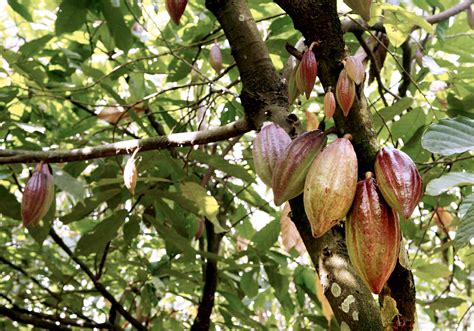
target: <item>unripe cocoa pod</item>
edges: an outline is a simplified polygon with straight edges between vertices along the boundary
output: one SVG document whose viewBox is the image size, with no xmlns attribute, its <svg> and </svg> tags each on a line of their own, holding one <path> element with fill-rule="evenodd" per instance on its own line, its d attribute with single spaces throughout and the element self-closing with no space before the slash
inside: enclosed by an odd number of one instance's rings
<svg viewBox="0 0 474 331">
<path fill-rule="evenodd" d="M 360 15 L 365 21 L 369 21 L 370 20 L 371 8 L 372 0 L 344 0 L 345 3 L 356 13 Z"/>
<path fill-rule="evenodd" d="M 382 196 L 377 189 L 376 182 L 371 173 L 368 173 L 365 180 L 358 182 L 357 189 L 351 210 L 348 216 L 345 229 L 347 250 L 352 264 L 357 272 L 365 282 L 373 293 L 378 294 L 381 290 L 395 268 L 399 253 L 400 245 L 400 227 L 398 214 L 387 205 Z"/>
<path fill-rule="evenodd" d="M 296 82 L 296 76 L 298 71 L 299 63 L 300 62 L 298 62 L 290 73 L 288 79 L 288 101 L 289 105 L 292 105 L 296 99 L 301 93 L 301 92 L 298 88 Z"/>
<path fill-rule="evenodd" d="M 219 74 L 222 69 L 222 57 L 221 48 L 220 50 L 219 44 L 215 43 L 214 44 L 211 48 L 210 53 L 210 64 L 213 69 Z"/>
<path fill-rule="evenodd" d="M 357 56 L 348 56 L 344 61 L 344 66 L 346 70 L 348 77 L 351 79 L 358 85 L 362 83 L 364 79 L 365 73 L 365 67 L 361 60 L 361 58 Z"/>
<path fill-rule="evenodd" d="M 306 177 L 304 188 L 304 206 L 306 214 L 311 225 L 312 233 L 314 237 L 319 237 L 323 235 L 332 227 L 345 217 L 351 206 L 355 193 L 357 182 L 357 157 L 352 145 L 346 136 L 343 138 L 339 138 L 327 146 L 316 158 L 311 165 Z"/>
<path fill-rule="evenodd" d="M 52 174 L 52 171 L 49 165 L 41 162 L 37 167 L 29 179 L 24 189 L 21 205 L 21 211 L 23 223 L 24 226 L 33 225 L 37 225 L 42 218 L 46 215 L 53 201 L 54 195 L 54 178 Z"/>
<path fill-rule="evenodd" d="M 125 185 L 132 195 L 134 195 L 136 185 L 138 176 L 136 165 L 136 161 L 135 157 L 137 149 L 134 154 L 128 159 L 124 169 L 123 177 Z"/>
<path fill-rule="evenodd" d="M 349 113 L 355 98 L 355 83 L 349 78 L 345 69 L 342 69 L 339 76 L 336 87 L 336 98 L 338 103 L 342 110 L 345 117 L 347 117 Z"/>
<path fill-rule="evenodd" d="M 273 123 L 271 123 L 263 126 L 262 128 L 254 140 L 252 152 L 256 172 L 265 184 L 271 187 L 274 167 L 277 160 L 283 153 L 286 148 L 291 142 L 290 136 L 279 126 Z"/>
<path fill-rule="evenodd" d="M 296 78 L 296 83 L 298 88 L 300 92 L 305 92 L 306 97 L 309 98 L 312 90 L 314 86 L 317 75 L 317 63 L 316 58 L 312 50 L 311 46 L 303 55 L 300 63 L 298 67 Z"/>
<path fill-rule="evenodd" d="M 311 164 L 315 158 L 319 153 L 326 143 L 327 139 L 326 135 L 320 130 L 313 131 L 304 133 L 293 140 L 288 146 L 283 153 L 283 157 L 280 157 L 277 161 L 273 173 L 272 187 L 274 195 L 274 201 L 277 206 L 297 196 L 303 192 L 306 175 Z"/>
<path fill-rule="evenodd" d="M 400 213 L 406 218 L 410 217 L 416 206 L 422 197 L 423 186 L 421 177 L 414 163 L 407 154 L 394 148 L 386 147 L 378 152 L 375 163 L 375 173 L 379 188 L 387 203 L 394 209 Z"/>
<path fill-rule="evenodd" d="M 329 88 L 325 95 L 324 100 L 324 110 L 325 114 L 328 119 L 332 118 L 334 114 L 336 106 L 335 102 L 335 98 L 333 93 L 331 90 L 331 88 Z"/>
<path fill-rule="evenodd" d="M 170 17 L 176 25 L 179 25 L 181 16 L 182 16 L 186 7 L 188 1 L 186 0 L 166 0 L 166 8 Z"/>
</svg>

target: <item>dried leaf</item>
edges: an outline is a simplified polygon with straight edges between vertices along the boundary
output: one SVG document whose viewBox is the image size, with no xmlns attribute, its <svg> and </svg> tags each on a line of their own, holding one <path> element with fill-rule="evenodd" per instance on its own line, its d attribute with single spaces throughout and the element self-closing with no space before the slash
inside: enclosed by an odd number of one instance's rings
<svg viewBox="0 0 474 331">
<path fill-rule="evenodd" d="M 281 228 L 281 233 L 283 245 L 288 252 L 294 247 L 299 253 L 301 257 L 306 251 L 304 244 L 300 235 L 295 225 L 289 216 L 291 209 L 288 201 L 284 206 L 281 216 L 280 222 Z"/>
<path fill-rule="evenodd" d="M 323 286 L 322 288 L 321 282 L 318 275 L 316 274 L 315 280 L 316 290 L 316 295 L 321 304 L 323 314 L 326 318 L 328 322 L 328 328 L 334 315 L 333 311 L 324 293 Z"/>
</svg>

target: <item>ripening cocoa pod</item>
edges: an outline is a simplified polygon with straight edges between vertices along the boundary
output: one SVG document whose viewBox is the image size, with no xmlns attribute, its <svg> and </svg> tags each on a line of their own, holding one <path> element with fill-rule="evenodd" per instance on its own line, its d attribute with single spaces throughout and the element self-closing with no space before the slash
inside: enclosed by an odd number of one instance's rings
<svg viewBox="0 0 474 331">
<path fill-rule="evenodd" d="M 301 93 L 301 92 L 298 88 L 296 82 L 296 77 L 299 65 L 299 61 L 290 73 L 288 79 L 288 101 L 289 105 L 292 105 L 296 99 Z"/>
<path fill-rule="evenodd" d="M 334 114 L 336 106 L 335 99 L 333 92 L 332 92 L 330 86 L 329 88 L 325 95 L 324 100 L 324 110 L 325 114 L 328 119 L 332 118 Z"/>
<path fill-rule="evenodd" d="M 351 79 L 358 85 L 362 83 L 364 79 L 365 73 L 365 67 L 360 57 L 358 56 L 348 56 L 344 61 L 344 67 L 346 70 L 347 74 L 349 77 Z"/>
<path fill-rule="evenodd" d="M 124 168 L 123 178 L 124 182 L 125 185 L 132 195 L 134 195 L 138 177 L 135 155 L 137 150 L 136 150 L 132 156 L 128 159 L 126 164 Z"/>
<path fill-rule="evenodd" d="M 356 189 L 357 181 L 357 156 L 349 139 L 351 135 L 347 135 L 343 138 L 339 138 L 327 146 L 316 158 L 311 165 L 306 177 L 304 188 L 304 206 L 306 214 L 311 225 L 312 233 L 314 237 L 319 237 L 323 235 L 330 229 L 346 216 L 351 206 Z"/>
<path fill-rule="evenodd" d="M 404 218 L 409 218 L 422 197 L 423 186 L 421 177 L 414 163 L 407 154 L 394 148 L 386 147 L 378 152 L 375 163 L 375 173 L 379 188 L 385 199 L 390 206 L 404 216 Z"/>
<path fill-rule="evenodd" d="M 299 64 L 296 76 L 296 83 L 299 91 L 304 92 L 308 99 L 314 86 L 317 75 L 317 63 L 316 58 L 312 49 L 313 43 L 308 50 L 303 54 L 300 64 Z"/>
<path fill-rule="evenodd" d="M 215 43 L 214 44 L 211 48 L 210 53 L 210 64 L 213 69 L 219 74 L 222 69 L 222 55 L 221 50 L 219 46 L 219 44 Z"/>
<path fill-rule="evenodd" d="M 320 130 L 312 130 L 314 131 L 304 133 L 293 140 L 288 146 L 283 153 L 283 157 L 280 157 L 277 161 L 273 173 L 272 187 L 274 195 L 274 201 L 277 206 L 297 196 L 303 192 L 306 175 L 311 164 L 315 158 L 319 153 L 326 143 L 327 139 L 326 135 Z"/>
<path fill-rule="evenodd" d="M 181 16 L 182 16 L 187 5 L 188 0 L 166 0 L 166 8 L 170 17 L 176 25 L 179 25 Z"/>
<path fill-rule="evenodd" d="M 345 229 L 347 250 L 352 264 L 357 272 L 365 282 L 373 293 L 378 294 L 381 290 L 393 271 L 397 262 L 400 248 L 400 225 L 397 213 L 389 207 L 377 189 L 376 182 L 369 171 L 366 175 L 366 179 L 358 182 L 355 196 L 352 208 L 348 216 Z"/>
<path fill-rule="evenodd" d="M 370 20 L 371 8 L 372 0 L 344 0 L 345 3 L 356 13 L 362 17 L 365 21 L 369 21 Z"/>
<path fill-rule="evenodd" d="M 347 117 L 349 113 L 355 98 L 355 83 L 349 78 L 345 69 L 342 69 L 339 76 L 336 87 L 336 98 L 338 103 L 342 110 L 345 117 Z"/>
<path fill-rule="evenodd" d="M 49 165 L 42 162 L 37 165 L 35 170 L 29 179 L 24 189 L 21 205 L 21 211 L 23 223 L 24 226 L 33 225 L 37 225 L 42 218 L 46 215 L 53 201 L 54 195 L 54 178 L 52 174 L 52 171 Z"/>
<path fill-rule="evenodd" d="M 291 139 L 284 129 L 274 123 L 270 123 L 263 126 L 262 128 L 254 140 L 252 152 L 256 172 L 262 180 L 267 186 L 271 187 L 274 167 L 279 157 L 282 156 L 285 149 L 291 143 Z"/>
</svg>

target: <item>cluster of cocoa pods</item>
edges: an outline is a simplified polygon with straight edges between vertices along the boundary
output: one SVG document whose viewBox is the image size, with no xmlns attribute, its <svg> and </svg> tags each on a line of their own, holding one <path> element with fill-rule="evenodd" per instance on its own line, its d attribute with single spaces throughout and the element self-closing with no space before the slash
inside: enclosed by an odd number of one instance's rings
<svg viewBox="0 0 474 331">
<path fill-rule="evenodd" d="M 304 133 L 292 140 L 284 129 L 273 123 L 264 125 L 257 135 L 253 145 L 253 155 L 256 172 L 266 185 L 273 188 L 275 205 L 279 205 L 303 193 L 304 207 L 314 237 L 321 237 L 333 227 L 345 219 L 346 242 L 350 259 L 355 269 L 373 293 L 379 293 L 395 267 L 399 253 L 401 236 L 398 212 L 405 218 L 409 218 L 422 196 L 422 181 L 415 165 L 408 155 L 394 148 L 386 147 L 378 152 L 374 166 L 375 176 L 370 172 L 366 173 L 366 178 L 358 182 L 358 168 L 357 157 L 351 142 L 352 136 L 348 134 L 341 138 L 336 139 L 326 146 L 327 137 L 324 132 L 317 130 Z"/>
</svg>

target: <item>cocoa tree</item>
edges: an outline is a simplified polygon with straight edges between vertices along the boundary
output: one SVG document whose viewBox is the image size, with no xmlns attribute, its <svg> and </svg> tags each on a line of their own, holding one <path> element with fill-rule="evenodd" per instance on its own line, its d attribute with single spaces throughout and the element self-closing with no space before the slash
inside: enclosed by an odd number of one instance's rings
<svg viewBox="0 0 474 331">
<path fill-rule="evenodd" d="M 1 97 L 1 198 L 0 311 L 2 327 L 9 329 L 24 325 L 48 329 L 177 329 L 290 328 L 371 330 L 453 328 L 467 330 L 472 312 L 472 239 L 474 234 L 473 157 L 474 144 L 472 54 L 474 17 L 471 10 L 472 0 L 436 2 L 395 2 L 304 0 L 249 1 L 239 0 L 176 1 L 80 0 L 44 1 L 36 5 L 24 0 L 13 0 L 3 5 Z M 292 139 L 319 127 L 318 153 L 324 144 L 350 133 L 358 170 L 359 181 L 373 171 L 378 150 L 387 146 L 403 151 L 422 175 L 424 196 L 409 217 L 400 215 L 401 242 L 387 248 L 400 252 L 393 271 L 377 296 L 373 295 L 348 256 L 345 231 L 349 216 L 314 238 L 302 193 L 290 199 L 283 211 L 274 205 L 271 183 L 285 178 L 260 179 L 252 149 L 265 121 L 280 126 Z M 348 71 L 354 90 L 342 93 L 338 80 L 343 69 Z M 298 61 L 314 64 L 304 78 L 294 78 Z M 335 176 L 348 167 L 343 156 L 330 168 Z M 356 59 L 361 81 L 354 84 L 349 62 Z M 336 93 L 335 110 L 328 112 L 327 91 Z M 283 163 L 306 156 L 295 153 L 282 156 Z M 368 175 L 365 189 L 375 193 L 372 175 Z"/>
</svg>

